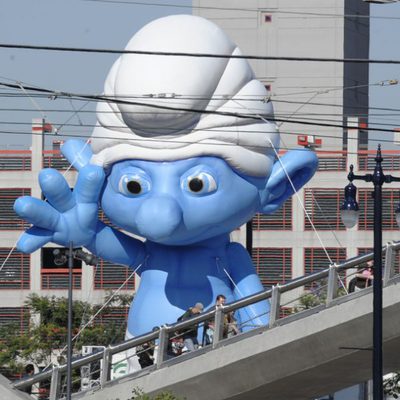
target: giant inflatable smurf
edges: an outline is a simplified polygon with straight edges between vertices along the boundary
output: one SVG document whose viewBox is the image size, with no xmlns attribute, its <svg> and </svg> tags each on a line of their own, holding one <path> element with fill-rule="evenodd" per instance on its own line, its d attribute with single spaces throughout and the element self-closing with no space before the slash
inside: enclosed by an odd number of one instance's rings
<svg viewBox="0 0 400 400">
<path fill-rule="evenodd" d="M 225 55 L 241 55 L 240 51 L 221 29 L 203 18 L 187 15 L 179 15 L 158 19 L 145 26 L 128 42 L 127 49 L 136 52 L 122 55 L 114 64 L 106 80 L 103 101 L 97 106 L 98 123 L 92 135 L 90 146 L 76 140 L 66 142 L 62 149 L 65 156 L 80 171 L 73 191 L 59 172 L 48 168 L 40 172 L 39 182 L 47 202 L 27 196 L 20 198 L 15 203 L 15 211 L 33 226 L 22 235 L 18 243 L 18 250 L 29 253 L 50 242 L 65 246 L 84 246 L 96 255 L 108 261 L 135 268 L 142 279 L 129 313 L 127 337 L 139 335 L 165 323 L 172 323 L 188 308 L 198 302 L 210 307 L 218 294 L 224 294 L 230 302 L 263 289 L 247 252 L 240 244 L 230 242 L 229 233 L 248 221 L 256 212 L 271 213 L 312 177 L 318 164 L 314 153 L 301 150 L 287 152 L 280 160 L 276 156 L 279 146 L 279 134 L 273 120 L 273 110 L 264 87 L 255 77 L 247 61 L 241 58 L 195 57 L 181 53 Z M 238 312 L 239 323 L 250 320 L 251 326 L 268 322 L 268 302 L 261 302 Z M 109 226 L 98 220 L 99 205 L 114 226 Z"/>
</svg>

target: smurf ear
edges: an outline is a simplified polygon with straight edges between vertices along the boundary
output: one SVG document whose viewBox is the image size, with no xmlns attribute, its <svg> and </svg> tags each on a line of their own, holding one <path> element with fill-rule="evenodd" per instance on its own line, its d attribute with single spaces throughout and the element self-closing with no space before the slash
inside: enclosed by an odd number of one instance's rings
<svg viewBox="0 0 400 400">
<path fill-rule="evenodd" d="M 91 147 L 89 143 L 82 140 L 72 139 L 65 142 L 61 147 L 61 151 L 63 155 L 64 155 L 74 168 L 76 168 L 78 171 L 89 163 L 93 153 Z"/>
<path fill-rule="evenodd" d="M 314 174 L 318 166 L 318 159 L 314 152 L 306 150 L 294 150 L 288 152 L 275 162 L 271 175 L 266 184 L 265 188 L 261 194 L 261 207 L 260 212 L 267 214 L 275 211 L 294 193 L 293 186 L 296 191 L 306 184 Z"/>
</svg>

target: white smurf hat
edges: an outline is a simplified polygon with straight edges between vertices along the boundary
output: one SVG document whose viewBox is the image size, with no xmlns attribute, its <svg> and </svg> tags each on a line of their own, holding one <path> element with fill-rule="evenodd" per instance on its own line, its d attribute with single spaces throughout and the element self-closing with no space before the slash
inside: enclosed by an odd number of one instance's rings
<svg viewBox="0 0 400 400">
<path fill-rule="evenodd" d="M 129 159 L 156 161 L 170 161 L 200 156 L 215 156 L 223 159 L 239 172 L 252 176 L 264 176 L 271 169 L 274 158 L 273 145 L 278 151 L 279 137 L 276 124 L 264 120 L 273 117 L 272 103 L 263 101 L 268 94 L 263 84 L 254 78 L 254 74 L 248 62 L 244 59 L 159 55 L 123 54 L 114 64 L 105 82 L 104 96 L 111 100 L 98 103 L 98 123 L 92 135 L 91 144 L 94 153 L 91 163 L 106 167 L 118 161 Z M 153 52 L 240 55 L 240 51 L 221 29 L 206 19 L 189 15 L 175 15 L 153 21 L 140 30 L 128 43 L 126 50 Z"/>
</svg>

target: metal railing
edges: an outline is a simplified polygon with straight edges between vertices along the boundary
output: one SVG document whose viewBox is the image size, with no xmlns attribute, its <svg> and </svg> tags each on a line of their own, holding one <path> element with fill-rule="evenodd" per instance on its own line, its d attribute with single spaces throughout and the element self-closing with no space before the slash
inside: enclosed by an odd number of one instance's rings
<svg viewBox="0 0 400 400">
<path fill-rule="evenodd" d="M 358 151 L 358 169 L 361 171 L 365 171 L 374 170 L 375 164 L 376 150 L 370 150 L 366 151 Z M 386 170 L 400 170 L 400 156 L 397 150 L 386 150 L 381 152 L 384 157 L 382 161 L 382 167 Z"/>
<path fill-rule="evenodd" d="M 116 345 L 107 347 L 104 351 L 92 354 L 72 361 L 72 370 L 94 362 L 102 361 L 102 367 L 100 373 L 100 387 L 104 386 L 111 378 L 112 359 L 113 355 L 132 349 L 150 342 L 158 341 L 158 349 L 154 368 L 162 368 L 168 359 L 167 351 L 169 339 L 178 332 L 211 320 L 214 321 L 215 330 L 212 344 L 212 348 L 216 348 L 223 339 L 224 314 L 230 313 L 263 300 L 270 299 L 270 307 L 268 328 L 274 327 L 280 318 L 281 295 L 323 279 L 327 279 L 326 290 L 326 306 L 330 305 L 338 295 L 338 289 L 339 273 L 348 269 L 356 267 L 373 259 L 373 251 L 345 261 L 340 264 L 333 264 L 321 271 L 295 279 L 285 284 L 275 286 L 270 289 L 243 298 L 227 305 L 200 314 L 187 320 L 170 325 L 164 325 L 153 331 L 136 337 Z M 60 365 L 26 379 L 14 382 L 13 386 L 17 389 L 22 389 L 40 382 L 51 380 L 49 400 L 55 400 L 60 399 L 61 383 L 61 376 L 66 373 L 67 365 Z M 395 275 L 395 252 L 400 249 L 400 242 L 391 242 L 382 247 L 385 254 L 385 259 L 383 281 L 385 287 Z"/>
</svg>

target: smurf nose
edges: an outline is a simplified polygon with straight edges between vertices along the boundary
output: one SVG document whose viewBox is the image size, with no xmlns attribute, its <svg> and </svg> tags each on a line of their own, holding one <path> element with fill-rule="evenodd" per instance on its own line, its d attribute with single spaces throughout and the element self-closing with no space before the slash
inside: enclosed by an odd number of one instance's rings
<svg viewBox="0 0 400 400">
<path fill-rule="evenodd" d="M 159 197 L 154 197 L 147 200 L 142 204 L 136 216 L 136 224 L 140 235 L 153 241 L 156 241 L 166 237 L 173 233 L 180 223 L 182 219 L 182 211 L 178 203 L 172 197 L 158 196 Z"/>
</svg>

